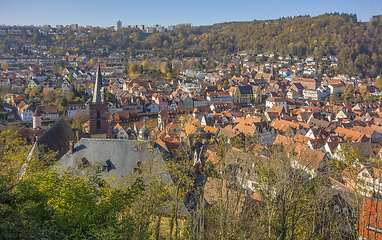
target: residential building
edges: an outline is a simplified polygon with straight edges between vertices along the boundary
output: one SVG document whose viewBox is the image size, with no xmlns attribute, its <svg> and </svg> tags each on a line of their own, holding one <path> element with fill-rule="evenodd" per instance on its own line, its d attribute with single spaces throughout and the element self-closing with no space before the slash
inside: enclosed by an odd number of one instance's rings
<svg viewBox="0 0 382 240">
<path fill-rule="evenodd" d="M 314 90 L 321 86 L 321 81 L 315 78 L 304 78 L 296 77 L 293 79 L 293 83 L 301 83 L 301 85 L 307 89 Z"/>
<path fill-rule="evenodd" d="M 211 105 L 212 103 L 221 102 L 221 99 L 218 93 L 216 92 L 207 92 L 206 96 L 207 94 L 207 97 L 206 98 L 209 104 Z"/>
<path fill-rule="evenodd" d="M 84 104 L 68 104 L 68 108 L 67 113 L 68 118 L 71 119 L 76 113 L 76 116 L 84 116 L 89 108 L 89 106 Z"/>
<path fill-rule="evenodd" d="M 327 98 L 329 98 L 331 94 L 330 88 L 327 86 L 322 86 L 316 89 L 320 92 L 321 92 L 321 99 L 324 100 Z"/>
<path fill-rule="evenodd" d="M 190 96 L 186 95 L 187 96 L 184 96 L 182 101 L 184 109 L 185 108 L 193 108 L 194 106 L 193 100 Z"/>
<path fill-rule="evenodd" d="M 332 84 L 328 85 L 331 94 L 338 94 L 342 92 L 345 87 L 345 84 L 344 83 L 340 83 L 338 84 Z"/>
<path fill-rule="evenodd" d="M 322 98 L 321 91 L 317 90 L 305 89 L 303 91 L 303 96 L 305 99 L 314 100 L 321 100 Z"/>
<path fill-rule="evenodd" d="M 38 110 L 43 120 L 55 120 L 59 119 L 59 107 L 56 105 L 48 105 L 44 106 L 38 107 Z"/>
<path fill-rule="evenodd" d="M 115 139 L 129 139 L 129 136 L 124 128 L 118 123 L 117 123 L 115 127 L 114 126 L 113 130 L 115 134 Z"/>
<path fill-rule="evenodd" d="M 232 103 L 232 98 L 230 94 L 226 92 L 222 91 L 219 91 L 218 94 L 220 98 L 220 102 L 227 103 Z"/>
<path fill-rule="evenodd" d="M 209 104 L 208 100 L 200 96 L 197 96 L 193 98 L 194 107 L 204 106 L 208 106 Z"/>
<path fill-rule="evenodd" d="M 159 105 L 157 103 L 153 102 L 149 102 L 145 104 L 144 108 L 145 112 L 154 113 L 159 112 L 160 110 Z"/>
<path fill-rule="evenodd" d="M 221 112 L 229 110 L 228 109 L 228 105 L 225 103 L 212 103 L 210 107 L 211 111 L 213 111 L 217 113 L 221 113 Z"/>
<path fill-rule="evenodd" d="M 293 101 L 298 100 L 300 95 L 297 91 L 291 90 L 292 91 L 288 91 L 287 94 L 287 98 L 293 100 Z"/>
<path fill-rule="evenodd" d="M 32 121 L 33 117 L 33 112 L 34 114 L 32 107 L 28 105 L 24 105 L 19 111 L 19 116 L 22 121 Z"/>
<path fill-rule="evenodd" d="M 173 101 L 169 101 L 168 106 L 168 110 L 176 110 L 174 109 L 178 106 L 177 105 L 176 101 L 172 100 Z"/>
<path fill-rule="evenodd" d="M 287 102 L 284 98 L 278 97 L 271 97 L 273 98 L 268 98 L 266 101 L 266 107 L 268 108 L 272 108 L 275 104 L 276 106 L 280 106 L 284 107 L 284 110 L 288 109 L 287 108 Z"/>
</svg>

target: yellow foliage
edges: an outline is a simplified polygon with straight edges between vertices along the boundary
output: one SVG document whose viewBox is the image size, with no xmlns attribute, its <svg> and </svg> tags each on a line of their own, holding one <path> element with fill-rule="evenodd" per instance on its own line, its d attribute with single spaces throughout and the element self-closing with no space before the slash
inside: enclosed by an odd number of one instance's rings
<svg viewBox="0 0 382 240">
<path fill-rule="evenodd" d="M 90 65 L 93 66 L 94 66 L 95 62 L 94 59 L 90 59 L 89 62 Z"/>
<path fill-rule="evenodd" d="M 1 64 L 1 68 L 4 70 L 7 70 L 9 66 L 9 65 L 7 61 L 3 61 Z"/>
<path fill-rule="evenodd" d="M 143 61 L 141 65 L 142 65 L 144 71 L 145 71 L 149 70 L 149 68 L 147 60 L 146 60 L 144 61 Z"/>
</svg>

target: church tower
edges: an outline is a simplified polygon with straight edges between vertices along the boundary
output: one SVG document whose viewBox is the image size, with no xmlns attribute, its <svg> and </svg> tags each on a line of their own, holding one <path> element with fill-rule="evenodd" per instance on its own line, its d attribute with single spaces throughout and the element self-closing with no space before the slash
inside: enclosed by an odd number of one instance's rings
<svg viewBox="0 0 382 240">
<path fill-rule="evenodd" d="M 96 74 L 96 79 L 93 96 L 92 100 L 89 105 L 90 115 L 90 134 L 94 137 L 98 137 L 102 138 L 107 136 L 108 130 L 108 104 L 104 100 L 104 94 L 102 86 L 102 77 L 100 68 L 100 64 L 98 66 Z"/>
</svg>

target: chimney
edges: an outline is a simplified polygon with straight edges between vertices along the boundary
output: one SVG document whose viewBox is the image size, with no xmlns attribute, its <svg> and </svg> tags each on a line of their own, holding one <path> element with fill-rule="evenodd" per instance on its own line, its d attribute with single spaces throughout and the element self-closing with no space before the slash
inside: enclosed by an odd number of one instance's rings
<svg viewBox="0 0 382 240">
<path fill-rule="evenodd" d="M 69 146 L 70 154 L 73 154 L 74 150 L 74 141 L 69 141 Z"/>
<path fill-rule="evenodd" d="M 76 144 L 79 140 L 79 131 L 76 131 Z"/>
</svg>

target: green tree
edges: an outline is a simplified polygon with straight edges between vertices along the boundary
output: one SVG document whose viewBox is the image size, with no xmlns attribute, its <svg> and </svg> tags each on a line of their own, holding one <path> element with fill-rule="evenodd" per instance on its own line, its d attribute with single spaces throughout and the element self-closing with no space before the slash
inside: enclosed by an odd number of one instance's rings
<svg viewBox="0 0 382 240">
<path fill-rule="evenodd" d="M 67 75 L 68 75 L 68 80 L 71 84 L 73 81 L 73 75 L 70 71 Z"/>
<path fill-rule="evenodd" d="M 65 97 L 64 96 L 61 100 L 61 105 L 65 107 L 66 107 L 68 103 L 68 99 Z"/>
<path fill-rule="evenodd" d="M 94 168 L 81 177 L 72 175 L 69 171 L 59 172 L 54 168 L 46 168 L 45 164 L 41 165 L 33 157 L 28 159 L 28 148 L 25 147 L 25 143 L 17 133 L 13 134 L 8 130 L 0 133 L 0 161 L 2 168 L 0 179 L 0 193 L 1 199 L 0 218 L 0 230 L 2 239 L 71 239 L 75 238 L 96 239 L 133 239 L 134 219 L 128 212 L 127 208 L 135 197 L 141 194 L 143 190 L 143 182 L 138 179 L 134 182 L 121 188 L 116 187 L 112 188 L 101 179 L 99 170 Z M 40 152 L 39 156 L 51 160 L 54 155 Z M 38 164 L 41 168 L 35 168 Z"/>
<path fill-rule="evenodd" d="M 376 81 L 375 81 L 374 85 L 378 90 L 382 90 L 382 78 L 381 77 L 377 77 Z"/>
<path fill-rule="evenodd" d="M 29 95 L 32 89 L 28 87 L 28 88 L 25 89 L 25 94 L 28 94 Z"/>
<path fill-rule="evenodd" d="M 110 92 L 107 92 L 106 95 L 106 101 L 111 102 L 115 102 L 116 100 L 116 99 L 115 95 Z"/>
</svg>

